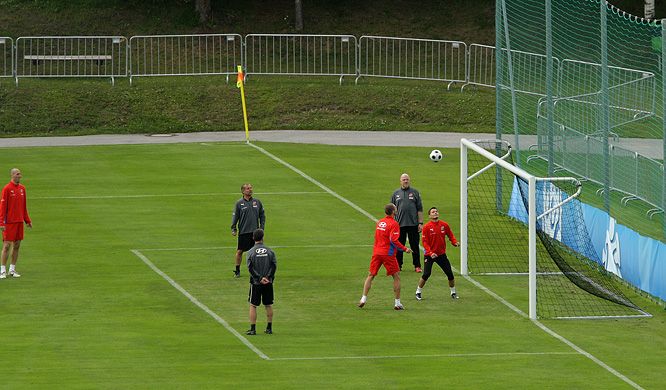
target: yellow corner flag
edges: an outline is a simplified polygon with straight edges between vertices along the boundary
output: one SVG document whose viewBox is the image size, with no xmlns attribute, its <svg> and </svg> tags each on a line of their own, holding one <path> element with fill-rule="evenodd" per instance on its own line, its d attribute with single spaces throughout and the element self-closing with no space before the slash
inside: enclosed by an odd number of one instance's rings
<svg viewBox="0 0 666 390">
<path fill-rule="evenodd" d="M 246 103 L 244 91 L 244 75 L 242 65 L 238 65 L 237 68 L 238 75 L 237 78 L 237 87 L 240 88 L 242 105 L 245 131 L 246 137 L 246 142 L 250 143 L 249 142 L 249 134 L 248 119 L 247 114 Z"/>
</svg>

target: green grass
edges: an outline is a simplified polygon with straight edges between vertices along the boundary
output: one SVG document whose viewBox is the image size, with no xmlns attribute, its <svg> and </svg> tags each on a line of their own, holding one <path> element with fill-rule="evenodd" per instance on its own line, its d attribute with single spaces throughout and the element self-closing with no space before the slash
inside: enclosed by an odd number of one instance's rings
<svg viewBox="0 0 666 390">
<path fill-rule="evenodd" d="M 242 130 L 243 122 L 239 91 L 233 83 L 227 84 L 222 76 L 197 78 L 138 78 L 132 87 L 123 79 L 114 87 L 104 81 L 76 80 L 21 80 L 18 89 L 7 83 L 0 84 L 0 136 L 70 135 L 104 133 L 153 133 Z M 336 78 L 306 78 L 251 77 L 246 88 L 250 128 L 254 130 L 279 129 L 399 130 L 474 132 L 494 132 L 494 90 L 447 90 L 444 83 L 394 80 L 361 80 L 357 86 L 350 77 L 339 86 Z"/>
<path fill-rule="evenodd" d="M 355 308 L 370 259 L 373 225 L 371 219 L 257 150 L 242 143 L 185 144 L 1 149 L 2 166 L 19 166 L 24 174 L 34 228 L 27 232 L 18 266 L 24 278 L 3 280 L 3 322 L 8 325 L 0 357 L 6 364 L 2 384 L 9 388 L 46 387 L 69 388 L 410 388 L 604 388 L 630 388 L 626 383 L 546 333 L 461 277 L 456 277 L 461 300 L 448 299 L 445 277 L 435 272 L 425 289 L 422 303 L 411 298 L 419 276 L 411 271 L 402 274 L 405 312 L 393 312 L 389 278 L 377 277 L 365 309 Z M 437 205 L 457 235 L 459 231 L 457 150 L 444 150 L 445 160 L 437 165 L 427 161 L 427 148 L 352 147 L 258 143 L 266 149 L 378 218 L 402 172 L 410 172 L 415 187 L 422 191 L 425 206 Z M 234 239 L 229 232 L 230 213 L 241 183 L 251 181 L 267 212 L 266 244 L 274 246 L 278 257 L 274 336 L 259 335 L 249 340 L 273 360 L 262 360 L 214 319 L 193 304 L 129 250 L 137 249 L 162 271 L 241 333 L 247 328 L 247 271 L 241 279 L 231 278 Z M 666 378 L 663 372 L 666 314 L 663 309 L 637 296 L 638 303 L 656 316 L 639 320 L 575 321 L 544 321 L 547 326 L 645 388 L 659 388 Z M 512 278 L 478 278 L 484 284 L 522 310 L 527 311 L 526 280 Z M 458 265 L 458 250 L 449 250 L 453 265 Z M 264 314 L 260 308 L 258 326 L 263 330 Z"/>
</svg>

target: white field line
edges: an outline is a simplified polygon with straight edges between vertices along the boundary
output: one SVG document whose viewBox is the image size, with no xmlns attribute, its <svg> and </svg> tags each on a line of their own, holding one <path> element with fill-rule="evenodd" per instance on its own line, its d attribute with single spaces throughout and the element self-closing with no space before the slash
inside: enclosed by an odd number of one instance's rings
<svg viewBox="0 0 666 390">
<path fill-rule="evenodd" d="M 248 145 L 258 150 L 272 159 L 290 169 L 317 186 L 336 198 L 345 203 L 354 209 L 370 219 L 374 221 L 378 221 L 375 217 L 352 202 L 343 197 L 321 183 L 295 167 L 283 160 L 260 147 L 249 142 Z"/>
<path fill-rule="evenodd" d="M 371 247 L 374 245 L 368 244 L 344 244 L 340 245 L 270 245 L 271 248 L 338 248 L 361 247 Z M 152 248 L 136 249 L 142 251 L 183 251 L 210 250 L 231 249 L 236 250 L 238 246 L 221 246 L 217 247 L 195 247 L 189 248 L 185 247 L 179 248 Z"/>
<path fill-rule="evenodd" d="M 138 257 L 155 272 L 163 278 L 170 284 L 189 299 L 193 303 L 213 318 L 222 325 L 237 338 L 260 357 L 266 360 L 270 360 L 270 358 L 250 342 L 242 335 L 239 333 L 222 318 L 193 296 L 186 290 L 156 266 L 144 255 L 139 251 L 134 249 L 130 251 Z"/>
<path fill-rule="evenodd" d="M 374 356 L 347 356 L 315 357 L 299 357 L 277 358 L 271 358 L 270 360 L 276 361 L 305 360 L 324 360 L 371 359 L 384 359 L 407 358 L 427 358 L 440 357 L 457 358 L 480 357 L 500 357 L 523 356 L 534 356 L 557 355 L 577 355 L 577 352 L 509 352 L 503 353 L 474 353 L 452 354 L 438 354 L 426 355 L 422 354 L 412 355 L 396 355 Z"/>
<path fill-rule="evenodd" d="M 218 196 L 236 195 L 241 196 L 237 191 L 232 193 L 194 193 L 172 194 L 148 194 L 126 195 L 101 195 L 79 196 L 65 196 L 43 197 L 30 197 L 31 200 L 47 200 L 70 199 L 120 199 L 143 198 L 177 197 L 195 197 Z M 328 193 L 325 191 L 317 191 L 313 192 L 270 192 L 256 193 L 255 195 L 261 196 L 266 195 L 298 195 L 321 194 Z"/>
<path fill-rule="evenodd" d="M 532 322 L 544 331 L 570 347 L 582 355 L 588 358 L 609 372 L 636 389 L 643 389 L 637 384 L 600 360 L 557 333 L 547 327 L 537 320 L 532 320 Z M 277 157 L 258 146 L 248 143 L 248 145 L 253 147 L 274 160 L 282 164 L 345 203 L 369 218 L 373 221 L 378 221 L 373 216 L 352 202 L 343 197 L 283 160 Z M 469 277 L 465 278 L 497 300 L 522 316 L 527 318 L 527 315 L 478 282 Z"/>
</svg>

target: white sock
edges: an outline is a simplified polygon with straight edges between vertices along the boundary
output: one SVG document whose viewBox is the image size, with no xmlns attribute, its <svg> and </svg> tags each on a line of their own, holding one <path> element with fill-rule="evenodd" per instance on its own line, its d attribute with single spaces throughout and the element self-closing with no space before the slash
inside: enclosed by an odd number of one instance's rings
<svg viewBox="0 0 666 390">
<path fill-rule="evenodd" d="M 365 295 L 364 294 L 361 298 L 360 302 L 363 303 L 365 303 L 367 299 L 367 296 Z"/>
<path fill-rule="evenodd" d="M 450 290 L 451 290 L 451 294 L 457 293 L 456 292 L 456 291 L 455 287 L 451 287 Z"/>
<path fill-rule="evenodd" d="M 422 288 L 417 286 L 416 293 L 420 293 L 422 292 Z"/>
<path fill-rule="evenodd" d="M 0 265 L 0 273 L 6 273 L 6 268 L 3 264 L 1 267 Z"/>
<path fill-rule="evenodd" d="M 400 306 L 401 304 L 400 299 L 395 299 L 395 304 L 393 305 L 397 306 Z"/>
<path fill-rule="evenodd" d="M 14 272 L 15 270 L 15 266 L 14 264 L 10 264 L 9 270 L 10 272 Z"/>
</svg>

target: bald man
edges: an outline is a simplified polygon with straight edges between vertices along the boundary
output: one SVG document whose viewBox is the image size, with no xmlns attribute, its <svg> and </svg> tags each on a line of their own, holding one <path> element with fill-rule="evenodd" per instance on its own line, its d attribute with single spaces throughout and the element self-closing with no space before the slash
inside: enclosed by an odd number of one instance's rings
<svg viewBox="0 0 666 390">
<path fill-rule="evenodd" d="M 26 196 L 26 188 L 20 183 L 22 176 L 21 171 L 17 168 L 10 169 L 10 182 L 4 187 L 0 196 L 0 227 L 3 237 L 3 245 L 1 254 L 0 279 L 4 279 L 7 277 L 6 266 L 10 251 L 12 253 L 9 271 L 9 276 L 16 278 L 20 277 L 15 268 L 19 255 L 20 244 L 24 237 L 24 223 L 31 228 L 32 224 L 27 211 Z"/>
<path fill-rule="evenodd" d="M 404 245 L 409 237 L 409 245 L 412 251 L 413 265 L 416 273 L 422 273 L 420 258 L 419 243 L 419 239 L 423 226 L 423 209 L 421 197 L 419 191 L 410 186 L 411 182 L 410 176 L 404 172 L 400 177 L 400 188 L 395 191 L 392 196 L 390 202 L 396 206 L 397 210 L 395 218 L 400 227 L 400 231 L 399 242 Z M 398 252 L 396 257 L 401 270 L 403 262 L 403 252 Z"/>
</svg>

